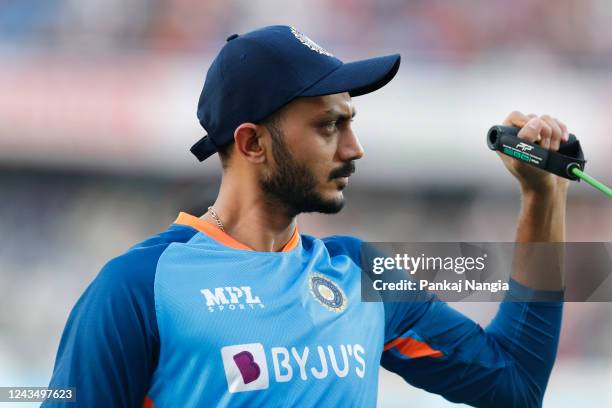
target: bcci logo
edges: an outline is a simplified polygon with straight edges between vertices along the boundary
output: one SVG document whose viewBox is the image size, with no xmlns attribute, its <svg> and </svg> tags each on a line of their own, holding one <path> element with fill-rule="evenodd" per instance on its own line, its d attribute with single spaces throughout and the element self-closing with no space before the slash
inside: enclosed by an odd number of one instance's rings
<svg viewBox="0 0 612 408">
<path fill-rule="evenodd" d="M 308 37 L 300 32 L 294 27 L 290 27 L 291 32 L 302 44 L 306 46 L 310 49 L 316 52 L 326 56 L 333 57 L 333 55 L 324 49 L 313 41 Z"/>
<path fill-rule="evenodd" d="M 343 291 L 338 285 L 328 278 L 318 273 L 312 273 L 309 278 L 309 286 L 311 293 L 318 302 L 326 308 L 331 311 L 339 313 L 345 310 L 348 301 Z"/>
</svg>

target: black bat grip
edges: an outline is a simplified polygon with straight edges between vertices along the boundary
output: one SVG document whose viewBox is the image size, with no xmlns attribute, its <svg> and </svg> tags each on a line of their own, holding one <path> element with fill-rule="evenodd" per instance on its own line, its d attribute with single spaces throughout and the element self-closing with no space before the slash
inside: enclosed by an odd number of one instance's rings
<svg viewBox="0 0 612 408">
<path fill-rule="evenodd" d="M 578 177 L 574 176 L 571 172 L 572 167 L 577 166 L 580 170 L 584 170 L 586 161 L 579 142 L 574 134 L 569 134 L 569 138 L 567 142 L 562 142 L 558 151 L 547 150 L 536 144 L 532 144 L 517 137 L 520 128 L 508 126 L 497 125 L 490 128 L 487 134 L 487 143 L 490 149 L 498 151 L 504 154 L 564 178 L 579 181 Z"/>
</svg>

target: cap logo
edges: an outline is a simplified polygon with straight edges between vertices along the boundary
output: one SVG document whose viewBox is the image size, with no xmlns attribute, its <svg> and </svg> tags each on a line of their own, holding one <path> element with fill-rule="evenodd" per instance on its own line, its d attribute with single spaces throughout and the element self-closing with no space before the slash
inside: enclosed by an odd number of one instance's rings
<svg viewBox="0 0 612 408">
<path fill-rule="evenodd" d="M 304 34 L 300 32 L 294 27 L 290 27 L 291 33 L 304 45 L 310 49 L 320 54 L 328 56 L 333 58 L 333 55 L 324 49 Z"/>
</svg>

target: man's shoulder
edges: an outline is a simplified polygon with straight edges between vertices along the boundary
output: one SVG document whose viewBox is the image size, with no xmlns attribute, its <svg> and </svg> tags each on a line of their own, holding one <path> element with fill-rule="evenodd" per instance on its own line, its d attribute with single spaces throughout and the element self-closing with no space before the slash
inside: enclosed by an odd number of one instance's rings
<svg viewBox="0 0 612 408">
<path fill-rule="evenodd" d="M 329 252 L 331 256 L 344 254 L 349 256 L 358 263 L 359 261 L 363 241 L 361 239 L 353 236 L 345 235 L 333 235 L 331 236 L 323 237 L 321 240 Z"/>
<path fill-rule="evenodd" d="M 198 231 L 190 227 L 176 224 L 172 224 L 168 229 L 155 235 L 149 237 L 143 241 L 133 246 L 123 253 L 107 262 L 96 279 L 116 284 L 135 284 L 147 282 L 151 282 L 154 278 L 159 258 L 170 244 L 175 243 L 184 243 L 190 240 Z"/>
<path fill-rule="evenodd" d="M 363 240 L 357 237 L 348 235 L 330 235 L 332 236 L 327 236 L 320 239 L 327 245 L 334 245 L 353 246 L 357 245 L 358 246 L 362 244 Z"/>
<path fill-rule="evenodd" d="M 180 224 L 171 224 L 166 230 L 155 235 L 149 237 L 143 241 L 131 247 L 125 254 L 128 254 L 135 250 L 148 250 L 150 251 L 160 247 L 166 247 L 172 243 L 184 243 L 190 240 L 198 231 L 192 227 Z"/>
</svg>

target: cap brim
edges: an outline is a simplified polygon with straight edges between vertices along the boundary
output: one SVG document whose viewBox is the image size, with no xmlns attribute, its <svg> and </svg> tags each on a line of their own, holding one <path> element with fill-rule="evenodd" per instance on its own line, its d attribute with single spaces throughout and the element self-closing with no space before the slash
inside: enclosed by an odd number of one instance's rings
<svg viewBox="0 0 612 408">
<path fill-rule="evenodd" d="M 352 96 L 357 96 L 366 94 L 374 91 L 382 87 L 392 80 L 399 68 L 401 58 L 399 54 L 394 54 L 370 59 L 352 62 L 343 64 L 339 67 L 301 93 L 300 96 L 316 96 L 333 94 L 347 92 Z"/>
</svg>

